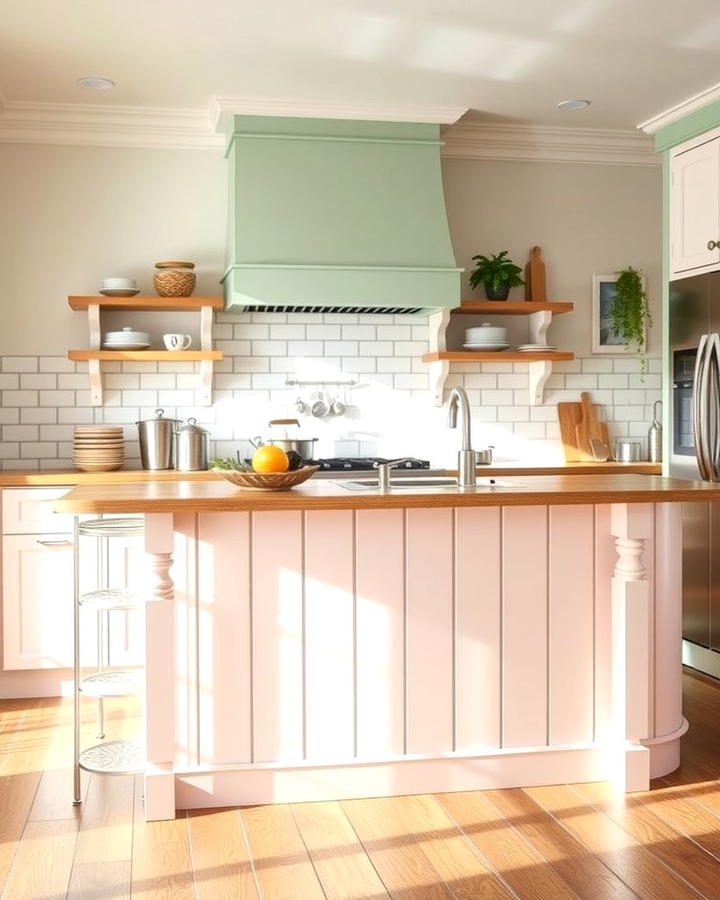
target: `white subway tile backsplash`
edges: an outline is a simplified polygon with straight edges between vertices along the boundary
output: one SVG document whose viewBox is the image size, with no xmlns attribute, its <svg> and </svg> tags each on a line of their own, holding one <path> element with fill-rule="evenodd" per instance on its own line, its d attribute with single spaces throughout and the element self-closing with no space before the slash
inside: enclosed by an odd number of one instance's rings
<svg viewBox="0 0 720 900">
<path fill-rule="evenodd" d="M 226 356 L 247 356 L 251 354 L 251 341 L 245 340 L 218 340 L 214 342 L 214 349 L 221 351 Z M 257 355 L 260 355 L 260 351 L 257 351 Z M 252 355 L 255 355 L 254 350 Z"/>
<path fill-rule="evenodd" d="M 233 338 L 234 334 L 233 330 L 234 326 L 230 323 L 215 323 L 212 330 L 213 338 L 216 340 L 229 340 Z"/>
<path fill-rule="evenodd" d="M 417 374 L 396 374 L 394 377 L 394 387 L 397 389 L 427 389 L 428 385 L 428 376 Z"/>
<path fill-rule="evenodd" d="M 289 341 L 287 345 L 287 354 L 292 357 L 322 357 L 324 352 L 324 347 L 322 342 L 318 341 L 303 341 Z"/>
<path fill-rule="evenodd" d="M 293 323 L 291 324 L 279 324 L 270 326 L 270 334 L 269 336 L 271 340 L 305 340 L 306 336 L 306 329 L 309 327 L 323 327 Z"/>
<path fill-rule="evenodd" d="M 310 325 L 306 326 L 306 338 L 309 340 L 341 340 L 341 325 L 336 325 L 324 324 L 322 325 Z"/>
<path fill-rule="evenodd" d="M 159 372 L 140 376 L 139 383 L 139 389 L 144 390 L 173 389 L 176 387 L 176 377 L 175 373 Z"/>
<path fill-rule="evenodd" d="M 29 356 L 6 356 L 2 358 L 2 372 L 27 373 L 38 372 L 38 358 Z"/>
<path fill-rule="evenodd" d="M 158 392 L 151 390 L 127 390 L 122 392 L 121 398 L 122 402 L 117 405 L 128 406 L 158 406 Z"/>
<path fill-rule="evenodd" d="M 58 410 L 51 408 L 29 407 L 19 410 L 20 416 L 20 422 L 23 424 L 53 424 L 57 422 L 58 416 Z"/>
<path fill-rule="evenodd" d="M 5 391 L 2 391 L 2 407 L 25 407 L 38 405 L 38 392 L 30 390 L 26 391 Z"/>
<path fill-rule="evenodd" d="M 576 374 L 572 373 L 565 376 L 565 388 L 583 391 L 590 391 L 597 387 L 597 375 L 593 374 Z"/>
<path fill-rule="evenodd" d="M 157 393 L 157 401 L 159 405 L 165 407 L 183 405 L 193 405 L 195 400 L 194 392 L 190 390 L 159 390 Z M 151 406 L 153 401 L 149 401 Z"/>
<path fill-rule="evenodd" d="M 104 375 L 104 384 L 106 389 L 137 389 L 139 386 L 140 375 L 129 373 L 110 373 Z M 83 384 L 79 385 L 82 389 L 87 386 L 87 376 L 82 376 L 85 380 Z"/>
<path fill-rule="evenodd" d="M 39 372 L 70 373 L 76 372 L 76 363 L 64 357 L 39 357 Z"/>
<path fill-rule="evenodd" d="M 394 346 L 392 342 L 388 341 L 359 341 L 359 356 L 388 357 L 393 355 Z"/>
<path fill-rule="evenodd" d="M 609 373 L 613 371 L 613 361 L 609 359 L 587 358 L 581 360 L 582 366 L 582 371 L 585 373 Z"/>
<path fill-rule="evenodd" d="M 370 357 L 351 357 L 341 360 L 341 368 L 343 373 L 358 375 L 384 371 L 380 367 L 381 359 L 377 359 Z"/>
<path fill-rule="evenodd" d="M 2 441 L 37 441 L 39 436 L 39 427 L 36 425 L 4 425 L 2 428 Z"/>
<path fill-rule="evenodd" d="M 37 383 L 37 384 L 21 382 L 24 387 L 52 388 L 56 387 L 61 390 L 84 390 L 88 388 L 88 375 L 83 373 L 74 373 L 70 374 L 64 373 L 57 375 L 30 375 L 22 376 L 23 379 L 55 378 L 57 383 Z M 108 386 L 108 380 L 118 376 L 113 373 L 105 374 L 105 385 Z"/>
<path fill-rule="evenodd" d="M 47 425 L 41 425 L 39 431 L 39 437 L 41 441 L 73 442 L 74 428 L 72 425 L 63 425 L 49 424 Z M 58 450 L 62 449 L 58 446 Z"/>
<path fill-rule="evenodd" d="M 373 340 L 376 336 L 376 327 L 373 325 L 342 325 L 342 340 Z"/>
<path fill-rule="evenodd" d="M 287 314 L 283 313 L 271 313 L 259 311 L 250 314 L 250 321 L 254 323 L 267 323 L 269 324 L 282 323 L 287 321 Z M 237 314 L 232 314 L 228 319 L 236 323 L 238 322 L 238 318 Z"/>
<path fill-rule="evenodd" d="M 547 434 L 547 426 L 541 423 L 522 421 L 517 421 L 514 427 L 514 433 L 520 437 L 531 440 L 544 439 Z"/>
<path fill-rule="evenodd" d="M 380 357 L 377 361 L 377 372 L 410 373 L 412 369 L 410 358 L 384 357 Z"/>
<path fill-rule="evenodd" d="M 275 328 L 286 327 L 284 322 L 276 322 L 271 325 L 259 323 L 242 322 L 234 325 L 232 333 L 229 337 L 232 339 L 244 341 L 251 340 L 267 340 L 270 336 L 270 327 Z M 213 337 L 221 338 L 220 334 L 216 336 L 213 328 Z"/>
<path fill-rule="evenodd" d="M 616 421 L 621 421 L 628 422 L 642 420 L 647 414 L 647 412 L 643 406 L 619 406 L 614 408 L 612 418 Z"/>
<path fill-rule="evenodd" d="M 270 363 L 268 357 L 238 357 L 234 359 L 234 372 L 244 372 L 253 373 L 268 372 L 270 368 Z"/>
<path fill-rule="evenodd" d="M 510 390 L 482 390 L 482 404 L 489 406 L 509 406 L 513 404 L 514 400 L 513 392 Z"/>
<path fill-rule="evenodd" d="M 34 442 L 25 442 L 20 445 L 20 455 L 22 459 L 37 459 L 57 457 L 57 447 L 56 443 L 50 442 Z"/>
<path fill-rule="evenodd" d="M 0 390 L 17 390 L 19 387 L 19 375 L 14 373 L 9 373 L 7 374 L 0 374 Z"/>
<path fill-rule="evenodd" d="M 468 389 L 495 389 L 498 385 L 498 375 L 484 372 L 480 374 L 464 375 L 464 386 Z"/>
<path fill-rule="evenodd" d="M 628 378 L 626 374 L 600 374 L 598 377 L 598 388 L 615 389 L 626 389 L 628 386 Z"/>
<path fill-rule="evenodd" d="M 330 324 L 338 324 L 343 325 L 356 324 L 359 319 L 358 315 L 353 313 L 325 313 L 323 316 L 323 322 Z"/>
<path fill-rule="evenodd" d="M 49 406 L 58 407 L 75 405 L 75 392 L 71 390 L 49 390 L 45 391 L 41 390 L 39 393 L 39 406 Z"/>
<path fill-rule="evenodd" d="M 412 340 L 412 328 L 408 325 L 383 325 L 377 325 L 376 334 L 377 340 Z M 427 339 L 427 333 L 423 336 Z"/>
<path fill-rule="evenodd" d="M 528 383 L 527 375 L 519 374 L 498 374 L 497 379 L 497 387 L 501 389 L 523 388 L 527 389 Z"/>
<path fill-rule="evenodd" d="M 619 373 L 638 374 L 640 370 L 640 360 L 634 356 L 629 358 L 614 358 L 614 371 Z"/>
<path fill-rule="evenodd" d="M 497 417 L 499 422 L 525 422 L 529 421 L 529 411 L 527 407 L 518 407 L 514 406 L 497 406 Z M 544 435 L 544 426 L 543 428 L 543 437 Z"/>
<path fill-rule="evenodd" d="M 325 353 L 329 356 L 338 356 L 349 357 L 358 355 L 358 341 L 325 341 Z"/>
<path fill-rule="evenodd" d="M 82 425 L 86 425 L 93 424 L 96 420 L 94 416 L 95 410 L 91 407 L 71 407 L 57 409 L 57 419 L 58 423 L 68 423 Z M 45 413 L 50 414 L 56 411 L 49 409 L 44 410 L 37 410 L 38 413 Z M 110 424 L 110 420 L 103 416 L 103 419 L 97 421 Z"/>
<path fill-rule="evenodd" d="M 428 346 L 427 342 L 413 341 L 409 341 L 405 342 L 395 342 L 394 347 L 396 356 L 402 356 L 419 357 L 428 351 Z"/>
</svg>

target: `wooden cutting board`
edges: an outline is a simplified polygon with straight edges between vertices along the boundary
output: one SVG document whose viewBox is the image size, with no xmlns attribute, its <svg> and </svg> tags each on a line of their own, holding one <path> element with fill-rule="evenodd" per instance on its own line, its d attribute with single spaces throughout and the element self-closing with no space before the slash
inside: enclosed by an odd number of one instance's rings
<svg viewBox="0 0 720 900">
<path fill-rule="evenodd" d="M 557 404 L 558 419 L 565 458 L 569 462 L 584 462 L 597 461 L 592 451 L 591 440 L 597 440 L 596 451 L 601 443 L 607 447 L 607 458 L 612 459 L 608 427 L 605 423 L 599 421 L 597 414 L 597 407 L 593 404 L 589 393 L 583 391 L 580 403 L 565 402 Z"/>
<path fill-rule="evenodd" d="M 587 457 L 580 451 L 577 441 L 577 427 L 582 419 L 582 407 L 580 403 L 564 402 L 557 404 L 557 411 L 563 449 L 566 461 L 570 462 L 587 461 Z"/>
<path fill-rule="evenodd" d="M 525 294 L 525 299 L 528 301 L 543 302 L 547 301 L 545 266 L 541 256 L 541 249 L 538 245 L 531 249 L 530 259 L 525 268 L 525 281 L 526 285 Z"/>
<path fill-rule="evenodd" d="M 581 392 L 581 419 L 576 428 L 576 446 L 583 459 L 592 460 L 596 459 L 592 449 L 592 441 L 598 442 L 596 448 L 602 443 L 607 450 L 607 459 L 611 458 L 608 426 L 604 423 L 600 422 L 597 415 L 597 408 L 592 402 L 589 392 Z"/>
</svg>

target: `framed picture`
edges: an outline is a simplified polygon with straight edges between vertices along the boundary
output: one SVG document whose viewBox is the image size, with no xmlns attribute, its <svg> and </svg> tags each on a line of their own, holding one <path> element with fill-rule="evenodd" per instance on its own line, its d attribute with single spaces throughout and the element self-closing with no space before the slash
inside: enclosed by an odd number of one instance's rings
<svg viewBox="0 0 720 900">
<path fill-rule="evenodd" d="M 615 296 L 617 275 L 593 275 L 592 308 L 592 353 L 621 354 L 629 353 L 634 356 L 638 354 L 626 349 L 624 341 L 612 331 L 612 306 Z M 646 280 L 642 278 L 643 288 Z"/>
</svg>

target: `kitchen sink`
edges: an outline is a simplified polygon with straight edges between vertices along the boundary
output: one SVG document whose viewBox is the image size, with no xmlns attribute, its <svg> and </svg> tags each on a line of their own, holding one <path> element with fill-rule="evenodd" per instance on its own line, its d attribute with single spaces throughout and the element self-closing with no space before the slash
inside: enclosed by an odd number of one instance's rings
<svg viewBox="0 0 720 900">
<path fill-rule="evenodd" d="M 451 477 L 429 477 L 425 478 L 419 477 L 401 477 L 391 482 L 391 491 L 417 488 L 443 488 L 457 491 L 458 485 L 456 479 Z M 378 490 L 378 479 L 337 480 L 337 484 L 348 490 L 355 491 Z M 477 488 L 502 488 L 515 487 L 513 482 L 492 478 L 477 478 Z"/>
</svg>

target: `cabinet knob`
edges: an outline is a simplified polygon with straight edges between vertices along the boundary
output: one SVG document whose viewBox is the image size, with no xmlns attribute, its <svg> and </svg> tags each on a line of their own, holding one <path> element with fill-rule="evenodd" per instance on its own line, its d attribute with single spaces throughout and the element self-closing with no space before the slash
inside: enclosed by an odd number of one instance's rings
<svg viewBox="0 0 720 900">
<path fill-rule="evenodd" d="M 720 249 L 720 241 L 713 240 L 709 240 L 707 244 L 707 249 L 709 250 Z"/>
</svg>

